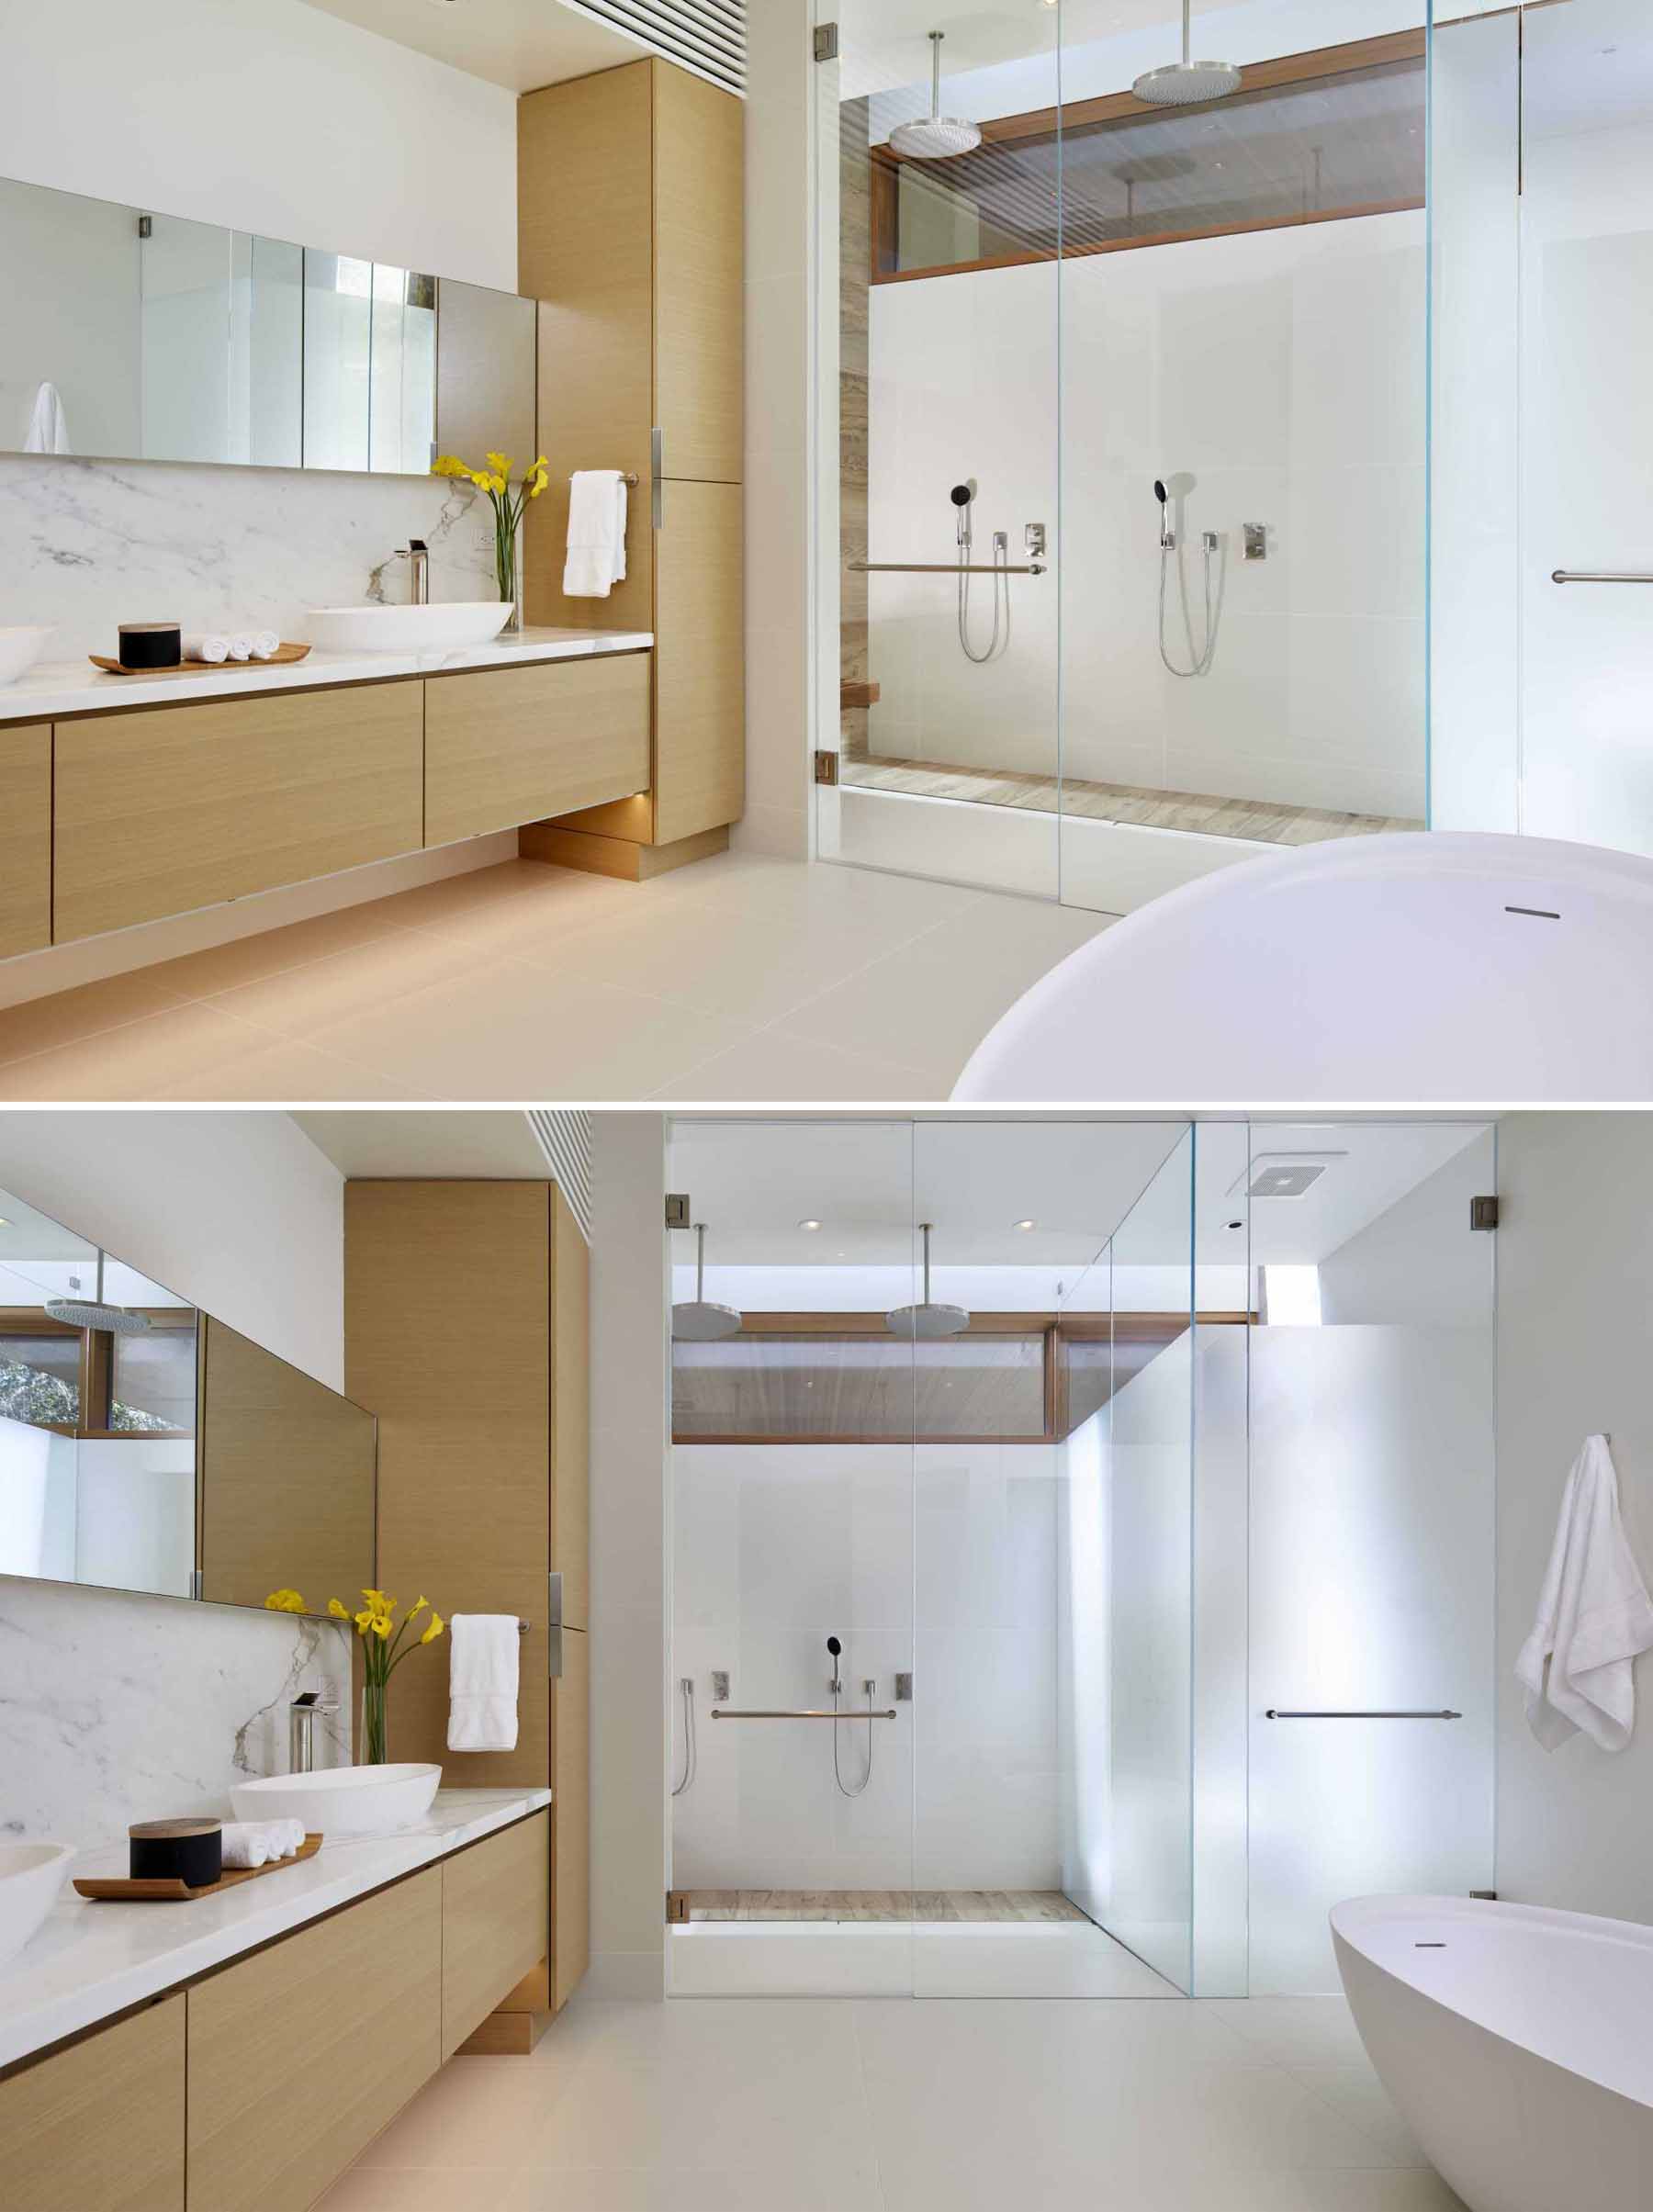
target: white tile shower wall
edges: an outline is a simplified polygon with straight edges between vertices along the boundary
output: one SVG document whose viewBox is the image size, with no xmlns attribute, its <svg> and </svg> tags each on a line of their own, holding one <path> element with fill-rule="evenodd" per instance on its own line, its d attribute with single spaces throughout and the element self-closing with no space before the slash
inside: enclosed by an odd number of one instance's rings
<svg viewBox="0 0 1653 2212">
<path fill-rule="evenodd" d="M 823 1889 L 1053 1888 L 1058 1871 L 1055 1757 L 1055 1528 L 1057 1455 L 1051 1448 L 991 1445 L 678 1446 L 674 1452 L 674 1677 L 694 1679 L 699 1759 L 694 1782 L 673 1806 L 673 1882 L 680 1887 Z M 869 1724 L 712 1721 L 709 1673 L 728 1669 L 735 1707 L 820 1707 L 829 1703 L 827 1634 L 842 1637 L 846 1709 L 864 1701 L 862 1679 L 877 1679 L 876 1706 L 893 1703 L 896 1670 L 915 1671 L 915 1701 L 871 1727 L 873 1767 L 864 1795 L 844 1796 L 833 1771 L 833 1735 L 844 1785 L 854 1791 L 865 1777 Z M 680 1698 L 674 1700 L 673 1779 L 682 1777 L 684 1754 Z"/>
<path fill-rule="evenodd" d="M 1064 624 L 1063 767 L 1076 777 L 1415 817 L 1424 814 L 1424 216 L 1409 212 L 1069 261 L 1061 269 L 1061 455 L 1057 439 L 1057 271 L 1029 266 L 874 286 L 871 298 L 871 538 L 875 560 L 951 558 L 950 484 L 977 478 L 976 558 L 987 559 L 991 532 L 1006 529 L 1016 561 L 1027 522 L 1046 522 L 1059 559 L 1046 578 L 1015 579 L 1011 650 L 988 668 L 967 663 L 955 638 L 954 587 L 943 577 L 873 578 L 871 673 L 883 688 L 870 730 L 874 752 L 1055 774 L 1058 590 Z M 1228 549 L 1218 653 L 1208 678 L 1180 681 L 1162 668 L 1157 640 L 1159 564 L 1153 477 L 1194 477 L 1184 512 L 1190 603 L 1200 620 L 1200 530 L 1217 529 Z M 1239 557 L 1242 522 L 1268 526 L 1268 559 L 1257 566 Z M 987 634 L 988 597 L 976 578 L 973 606 L 978 646 Z M 1174 586 L 1167 630 L 1186 657 Z M 1065 545 L 1054 539 L 1060 479 Z"/>
<path fill-rule="evenodd" d="M 287 1706 L 299 1690 L 331 1690 L 342 1706 L 336 1723 L 330 1720 L 326 1764 L 350 1763 L 349 1634 L 329 1623 L 166 1599 L 5 1579 L 0 1590 L 0 1838 L 69 1841 L 84 1848 L 118 1839 L 131 1821 L 201 1813 L 229 1813 L 228 1791 L 237 1780 L 286 1770 Z"/>
</svg>

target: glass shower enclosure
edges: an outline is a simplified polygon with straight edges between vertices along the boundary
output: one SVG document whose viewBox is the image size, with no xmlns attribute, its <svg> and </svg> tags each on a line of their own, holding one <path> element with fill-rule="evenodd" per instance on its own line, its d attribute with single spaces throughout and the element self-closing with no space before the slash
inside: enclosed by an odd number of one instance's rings
<svg viewBox="0 0 1653 2212">
<path fill-rule="evenodd" d="M 1310 1993 L 1335 1987 L 1326 1910 L 1366 1891 L 1480 1890 L 1492 1886 L 1492 1237 L 1470 1227 L 1470 1198 L 1496 1188 L 1492 1132 L 1467 1123 L 724 1122 L 687 1117 L 674 1125 L 671 1177 L 695 1215 L 673 1238 L 671 1945 L 679 1992 L 1154 1997 Z"/>
</svg>

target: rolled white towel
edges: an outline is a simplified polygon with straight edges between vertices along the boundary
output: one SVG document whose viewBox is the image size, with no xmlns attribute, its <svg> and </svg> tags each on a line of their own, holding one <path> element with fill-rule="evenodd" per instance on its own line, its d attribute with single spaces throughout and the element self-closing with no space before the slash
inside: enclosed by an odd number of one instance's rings
<svg viewBox="0 0 1653 2212">
<path fill-rule="evenodd" d="M 185 637 L 181 650 L 185 660 L 219 666 L 230 658 L 230 640 L 224 634 L 206 634 Z"/>
<path fill-rule="evenodd" d="M 226 640 L 229 660 L 237 663 L 249 662 L 253 657 L 250 635 L 245 633 L 230 634 Z"/>
<path fill-rule="evenodd" d="M 222 1828 L 222 1862 L 225 1870 L 250 1870 L 259 1868 L 279 1854 L 271 1849 L 270 1823 L 229 1823 Z"/>
<path fill-rule="evenodd" d="M 279 647 L 281 642 L 278 634 L 272 630 L 264 629 L 247 634 L 252 658 L 258 660 L 267 660 L 273 658 Z"/>
<path fill-rule="evenodd" d="M 284 1858 L 293 1858 L 305 1840 L 306 1832 L 303 1823 L 297 1819 L 286 1819 L 269 1824 L 277 1837 L 280 1847 L 279 1855 Z"/>
</svg>

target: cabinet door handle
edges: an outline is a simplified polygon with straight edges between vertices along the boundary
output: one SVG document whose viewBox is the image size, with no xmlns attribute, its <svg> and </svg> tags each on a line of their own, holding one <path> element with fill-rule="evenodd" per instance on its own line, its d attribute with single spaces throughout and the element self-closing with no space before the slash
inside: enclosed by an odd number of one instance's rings
<svg viewBox="0 0 1653 2212">
<path fill-rule="evenodd" d="M 659 426 L 651 428 L 650 440 L 651 501 L 651 521 L 653 529 L 658 531 L 663 525 L 664 449 L 663 432 Z"/>
</svg>

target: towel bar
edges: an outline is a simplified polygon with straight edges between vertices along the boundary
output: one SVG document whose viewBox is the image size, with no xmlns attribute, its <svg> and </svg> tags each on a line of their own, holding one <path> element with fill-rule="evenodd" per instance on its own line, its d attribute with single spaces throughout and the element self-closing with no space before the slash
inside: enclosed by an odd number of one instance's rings
<svg viewBox="0 0 1653 2212">
<path fill-rule="evenodd" d="M 869 1719 L 894 1720 L 898 1717 L 894 1709 L 870 1711 L 866 1709 L 846 1708 L 837 1712 L 829 1710 L 735 1709 L 714 1706 L 710 1714 L 714 1721 L 742 1719 L 770 1719 L 784 1718 L 834 1720 L 848 1722 L 862 1722 Z"/>
<path fill-rule="evenodd" d="M 1301 1719 L 1348 1719 L 1454 1720 L 1463 1717 L 1461 1712 L 1452 1709 L 1423 1710 L 1321 1711 L 1270 1709 L 1265 1710 L 1265 1717 L 1273 1720 Z"/>
<path fill-rule="evenodd" d="M 853 573 L 928 573 L 952 575 L 1021 575 L 1040 576 L 1046 572 L 1046 565 L 1038 562 L 1022 565 L 968 564 L 961 567 L 957 563 L 880 563 L 853 559 L 845 565 Z"/>
</svg>

